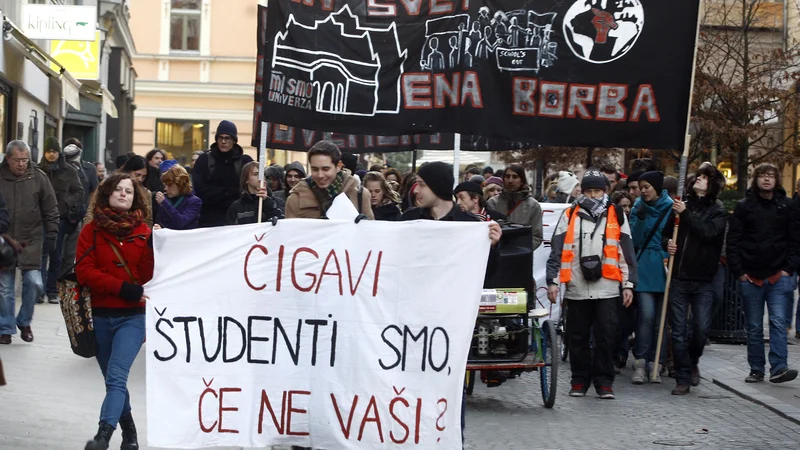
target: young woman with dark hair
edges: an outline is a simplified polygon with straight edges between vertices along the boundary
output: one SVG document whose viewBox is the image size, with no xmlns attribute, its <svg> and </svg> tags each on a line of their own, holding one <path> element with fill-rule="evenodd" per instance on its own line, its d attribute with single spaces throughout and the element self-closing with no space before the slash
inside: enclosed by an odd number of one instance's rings
<svg viewBox="0 0 800 450">
<path fill-rule="evenodd" d="M 154 262 L 153 252 L 150 240 L 151 230 L 143 221 L 149 199 L 142 186 L 132 180 L 129 174 L 115 174 L 103 182 L 95 193 L 93 219 L 81 231 L 77 248 L 78 262 L 75 269 L 78 282 L 91 290 L 93 322 L 97 348 L 96 357 L 105 381 L 106 395 L 101 408 L 99 426 L 96 436 L 86 444 L 85 450 L 106 450 L 112 435 L 118 424 L 122 431 L 122 450 L 138 449 L 138 439 L 132 415 L 127 384 L 130 369 L 145 339 L 145 303 L 147 299 L 143 286 L 152 278 Z"/>
</svg>

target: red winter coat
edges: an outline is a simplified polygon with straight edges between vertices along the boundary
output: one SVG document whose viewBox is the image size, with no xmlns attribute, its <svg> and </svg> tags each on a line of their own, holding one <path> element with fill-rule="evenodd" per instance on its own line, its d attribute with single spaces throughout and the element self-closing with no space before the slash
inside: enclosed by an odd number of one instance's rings
<svg viewBox="0 0 800 450">
<path fill-rule="evenodd" d="M 150 228 L 144 223 L 135 228 L 131 235 L 120 240 L 116 236 L 96 227 L 94 219 L 82 229 L 79 238 L 76 253 L 78 259 L 94 245 L 95 249 L 88 252 L 75 269 L 78 282 L 91 290 L 92 308 L 132 308 L 145 307 L 137 300 L 126 300 L 119 296 L 125 283 L 139 285 L 143 285 L 153 277 L 154 256 L 153 251 L 148 242 L 151 234 Z M 132 281 L 122 266 L 118 265 L 119 261 L 110 245 L 114 245 L 124 258 L 136 281 Z"/>
</svg>

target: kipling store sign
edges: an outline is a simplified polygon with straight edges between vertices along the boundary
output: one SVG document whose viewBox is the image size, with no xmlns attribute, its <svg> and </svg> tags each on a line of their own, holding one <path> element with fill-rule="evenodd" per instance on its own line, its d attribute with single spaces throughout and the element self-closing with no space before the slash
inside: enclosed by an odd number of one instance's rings
<svg viewBox="0 0 800 450">
<path fill-rule="evenodd" d="M 22 22 L 25 35 L 32 39 L 86 41 L 94 41 L 95 39 L 97 9 L 93 6 L 72 6 L 38 5 L 28 4 L 24 5 Z"/>
</svg>

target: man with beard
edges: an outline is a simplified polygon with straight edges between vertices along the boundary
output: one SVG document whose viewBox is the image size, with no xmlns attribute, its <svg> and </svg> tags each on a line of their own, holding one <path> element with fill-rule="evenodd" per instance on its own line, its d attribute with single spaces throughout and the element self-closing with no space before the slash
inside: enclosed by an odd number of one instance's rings
<svg viewBox="0 0 800 450">
<path fill-rule="evenodd" d="M 769 358 L 771 369 L 770 382 L 779 383 L 795 380 L 799 372 L 788 368 L 788 355 L 786 326 L 787 300 L 795 270 L 800 264 L 800 252 L 798 252 L 796 212 L 780 182 L 780 171 L 772 164 L 761 164 L 755 169 L 751 186 L 745 198 L 739 201 L 730 220 L 727 242 L 727 255 L 729 267 L 739 280 L 747 325 L 748 346 L 747 351 L 750 373 L 744 382 L 754 383 L 763 381 L 765 373 L 765 348 L 763 336 L 763 319 L 765 302 L 768 310 L 770 343 Z"/>
<path fill-rule="evenodd" d="M 605 176 L 597 169 L 590 169 L 584 175 L 581 185 L 582 192 L 574 205 L 564 211 L 557 225 L 551 241 L 551 252 L 547 264 L 548 299 L 554 303 L 558 300 L 561 282 L 566 285 L 565 297 L 569 302 L 567 317 L 572 386 L 569 396 L 583 398 L 593 382 L 598 396 L 603 399 L 614 399 L 613 384 L 615 376 L 613 356 L 618 324 L 618 306 L 621 302 L 627 309 L 633 301 L 633 290 L 637 277 L 637 265 L 629 225 L 624 213 L 611 203 L 607 194 L 608 182 Z"/>
<path fill-rule="evenodd" d="M 530 225 L 532 230 L 532 251 L 534 251 L 541 245 L 543 238 L 542 209 L 538 201 L 533 198 L 527 180 L 524 168 L 517 164 L 512 164 L 504 171 L 504 188 L 501 194 L 490 199 L 487 203 L 488 207 L 506 216 L 510 222 L 525 225 Z"/>
<path fill-rule="evenodd" d="M 716 200 L 721 188 L 722 175 L 713 165 L 702 165 L 695 174 L 693 181 L 689 183 L 684 202 L 676 199 L 662 235 L 662 241 L 669 254 L 675 256 L 670 287 L 669 303 L 672 332 L 672 350 L 676 383 L 672 395 L 687 395 L 691 387 L 699 385 L 700 377 L 698 366 L 699 359 L 703 352 L 711 322 L 713 298 L 713 283 L 722 249 L 728 214 Z M 672 241 L 676 213 L 681 219 L 676 243 Z M 692 337 L 689 341 L 687 317 L 691 309 Z"/>
</svg>

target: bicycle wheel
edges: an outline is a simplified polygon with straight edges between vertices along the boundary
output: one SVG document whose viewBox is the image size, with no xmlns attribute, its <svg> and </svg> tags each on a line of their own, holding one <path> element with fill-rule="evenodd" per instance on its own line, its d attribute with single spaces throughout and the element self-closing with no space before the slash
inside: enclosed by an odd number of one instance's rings
<svg viewBox="0 0 800 450">
<path fill-rule="evenodd" d="M 559 355 L 559 345 L 556 330 L 554 325 L 550 320 L 546 320 L 542 325 L 541 342 L 540 341 L 542 359 L 545 365 L 539 368 L 541 391 L 543 401 L 546 408 L 552 408 L 555 404 L 557 388 L 558 366 L 559 361 L 556 355 Z"/>
</svg>

